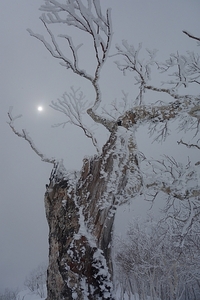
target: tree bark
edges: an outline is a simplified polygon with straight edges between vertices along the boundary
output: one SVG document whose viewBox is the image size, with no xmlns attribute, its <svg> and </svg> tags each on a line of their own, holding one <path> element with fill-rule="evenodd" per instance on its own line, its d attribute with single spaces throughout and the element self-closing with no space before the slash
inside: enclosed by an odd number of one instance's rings
<svg viewBox="0 0 200 300">
<path fill-rule="evenodd" d="M 54 172 L 50 179 L 50 183 L 45 196 L 45 204 L 47 220 L 49 225 L 49 261 L 47 285 L 48 295 L 46 300 L 75 299 L 113 299 L 113 283 L 112 285 L 113 272 L 111 255 L 113 226 L 116 210 L 119 205 L 130 200 L 139 190 L 142 183 L 142 179 L 139 170 L 137 154 L 137 149 L 134 137 L 134 132 L 126 129 L 120 126 L 116 126 L 104 147 L 101 155 L 84 159 L 82 169 L 80 173 L 68 173 L 58 176 L 58 168 Z"/>
</svg>

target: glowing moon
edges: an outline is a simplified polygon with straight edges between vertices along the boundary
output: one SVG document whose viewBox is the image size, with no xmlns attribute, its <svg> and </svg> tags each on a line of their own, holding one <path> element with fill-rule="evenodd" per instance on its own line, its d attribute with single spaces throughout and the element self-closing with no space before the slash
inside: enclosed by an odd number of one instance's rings
<svg viewBox="0 0 200 300">
<path fill-rule="evenodd" d="M 43 111 L 43 107 L 42 106 L 38 106 L 37 109 L 40 113 L 41 112 Z"/>
</svg>

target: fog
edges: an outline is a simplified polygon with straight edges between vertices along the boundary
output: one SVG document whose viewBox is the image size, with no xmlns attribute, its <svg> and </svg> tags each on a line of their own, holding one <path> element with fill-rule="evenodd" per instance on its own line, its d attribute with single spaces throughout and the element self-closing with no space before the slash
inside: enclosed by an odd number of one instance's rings
<svg viewBox="0 0 200 300">
<path fill-rule="evenodd" d="M 26 29 L 31 28 L 34 32 L 46 34 L 39 18 L 41 13 L 38 9 L 43 2 L 42 0 L 7 0 L 0 2 L 0 29 L 1 39 L 0 72 L 1 86 L 0 135 L 1 139 L 0 150 L 1 179 L 0 184 L 1 195 L 0 200 L 0 289 L 21 287 L 27 274 L 39 264 L 48 259 L 48 229 L 45 214 L 43 201 L 45 190 L 45 185 L 48 181 L 52 166 L 47 163 L 41 162 L 40 158 L 32 151 L 27 143 L 13 134 L 7 123 L 8 119 L 7 114 L 9 107 L 13 105 L 13 114 L 23 114 L 23 117 L 16 121 L 16 127 L 20 130 L 25 127 L 36 144 L 48 157 L 64 158 L 67 169 L 80 169 L 84 155 L 93 155 L 95 150 L 90 141 L 86 139 L 81 131 L 68 124 L 65 128 L 51 128 L 52 124 L 64 121 L 64 117 L 50 108 L 49 104 L 71 88 L 69 86 L 81 87 L 88 100 L 92 102 L 94 93 L 90 85 L 59 65 L 58 61 L 54 60 L 41 43 L 29 35 Z M 187 30 L 195 35 L 199 35 L 200 20 L 199 16 L 200 6 L 200 1 L 172 0 L 165 1 L 155 0 L 123 0 L 107 0 L 103 7 L 112 7 L 114 37 L 111 55 L 115 52 L 114 45 L 124 39 L 137 46 L 139 42 L 143 43 L 143 48 L 158 49 L 158 61 L 166 59 L 169 54 L 178 51 L 183 54 L 188 50 L 197 51 L 196 42 L 189 39 L 181 30 Z M 102 72 L 100 83 L 105 102 L 122 97 L 121 90 L 127 90 L 131 95 L 136 88 L 130 75 L 124 77 L 117 69 L 111 57 Z M 189 153 L 184 147 L 180 148 L 176 145 L 177 135 L 173 135 L 167 142 L 159 145 L 148 139 L 146 127 L 137 132 L 139 147 L 150 155 L 158 154 L 166 152 L 184 160 Z M 102 145 L 108 136 L 102 127 L 97 133 Z M 85 51 L 83 57 L 85 65 L 92 69 L 92 61 Z M 142 213 L 144 207 L 137 202 L 137 214 Z M 128 218 L 132 217 L 133 204 L 129 209 Z M 38 104 L 45 108 L 41 113 L 37 111 Z M 77 34 L 76 40 L 81 39 Z M 85 39 L 86 49 L 88 41 Z"/>
</svg>

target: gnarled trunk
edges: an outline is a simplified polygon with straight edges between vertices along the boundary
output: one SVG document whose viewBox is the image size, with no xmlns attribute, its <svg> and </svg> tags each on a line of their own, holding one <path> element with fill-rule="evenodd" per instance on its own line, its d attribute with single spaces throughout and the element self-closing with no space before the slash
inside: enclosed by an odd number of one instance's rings
<svg viewBox="0 0 200 300">
<path fill-rule="evenodd" d="M 113 132 L 104 147 L 101 155 L 84 159 L 82 169 L 80 173 L 62 173 L 58 167 L 54 171 L 50 179 L 50 183 L 45 196 L 45 200 L 46 214 L 49 226 L 49 261 L 47 285 L 48 295 L 47 300 L 74 299 L 112 299 L 113 286 L 112 285 L 112 274 L 113 276 L 111 253 L 113 223 L 116 210 L 118 205 L 129 200 L 141 188 L 141 177 L 138 166 L 137 151 L 136 145 L 134 139 L 134 132 L 121 127 L 117 127 Z"/>
</svg>

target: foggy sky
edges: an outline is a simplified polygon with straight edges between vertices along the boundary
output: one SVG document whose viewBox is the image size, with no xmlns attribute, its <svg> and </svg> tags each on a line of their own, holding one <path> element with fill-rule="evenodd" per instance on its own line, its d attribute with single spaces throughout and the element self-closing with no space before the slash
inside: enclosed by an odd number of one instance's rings
<svg viewBox="0 0 200 300">
<path fill-rule="evenodd" d="M 90 85 L 59 65 L 58 61 L 54 60 L 40 42 L 30 36 L 25 29 L 30 28 L 35 32 L 46 34 L 39 19 L 41 13 L 38 9 L 43 2 L 42 0 L 8 0 L 0 2 L 0 34 L 1 38 L 0 63 L 1 94 L 0 127 L 0 163 L 1 169 L 0 192 L 0 290 L 8 287 L 13 288 L 22 286 L 26 275 L 40 263 L 47 260 L 48 250 L 48 230 L 46 221 L 43 201 L 45 189 L 51 170 L 51 165 L 41 162 L 26 142 L 13 134 L 7 123 L 7 113 L 9 106 L 14 106 L 13 113 L 24 115 L 16 121 L 17 129 L 26 128 L 37 145 L 46 155 L 65 159 L 65 165 L 70 169 L 80 169 L 83 156 L 95 153 L 90 141 L 83 136 L 82 132 L 69 125 L 66 129 L 58 128 L 51 128 L 52 124 L 66 119 L 47 106 L 59 97 L 73 85 L 77 87 L 82 87 L 85 94 L 91 102 L 94 94 Z M 114 38 L 110 54 L 114 53 L 114 45 L 124 39 L 137 46 L 139 42 L 143 43 L 144 48 L 159 49 L 158 55 L 159 61 L 166 59 L 167 55 L 177 50 L 181 53 L 191 50 L 197 51 L 196 43 L 183 34 L 182 30 L 187 30 L 195 35 L 199 36 L 200 20 L 199 16 L 200 4 L 199 0 L 122 0 L 108 0 L 104 2 L 104 7 L 112 7 Z M 103 96 L 110 101 L 116 98 L 120 98 L 122 89 L 132 92 L 134 88 L 131 76 L 124 78 L 110 59 L 107 66 L 102 70 L 101 83 L 103 90 Z M 138 136 L 140 148 L 148 148 L 151 154 L 167 151 L 172 156 L 174 151 L 184 159 L 187 155 L 187 150 L 182 148 L 180 154 L 175 146 L 176 136 L 172 137 L 170 141 L 160 145 L 151 144 L 144 134 Z M 102 128 L 99 134 L 102 144 L 106 137 L 105 133 Z M 44 105 L 44 112 L 38 114 L 37 109 L 38 104 Z M 92 61 L 87 59 L 86 66 L 92 67 Z M 138 212 L 141 206 L 137 204 Z"/>
</svg>

